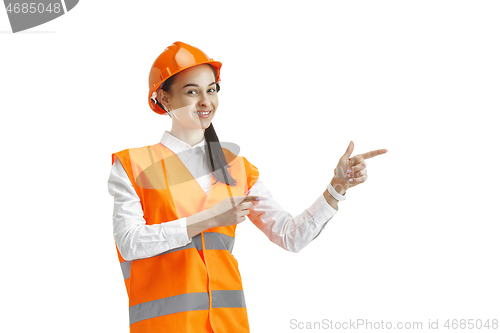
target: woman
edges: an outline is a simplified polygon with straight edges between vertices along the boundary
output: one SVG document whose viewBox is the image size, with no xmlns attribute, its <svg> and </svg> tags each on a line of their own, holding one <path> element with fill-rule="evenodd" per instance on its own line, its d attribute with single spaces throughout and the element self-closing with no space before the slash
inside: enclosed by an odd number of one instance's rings
<svg viewBox="0 0 500 333">
<path fill-rule="evenodd" d="M 219 79 L 221 64 L 205 55 L 201 50 L 181 42 L 176 42 L 165 50 L 154 62 L 149 77 L 149 104 L 153 111 L 170 116 L 172 123 L 171 131 L 165 131 L 159 143 L 149 146 L 122 150 L 112 155 L 113 164 L 108 184 L 110 194 L 114 196 L 113 228 L 116 245 L 129 299 L 130 331 L 143 333 L 172 332 L 250 332 L 238 262 L 232 255 L 236 225 L 248 217 L 270 240 L 286 250 L 298 252 L 320 234 L 326 224 L 337 211 L 337 202 L 343 200 L 347 189 L 365 181 L 367 177 L 365 159 L 388 152 L 384 149 L 348 158 L 354 149 L 352 141 L 335 170 L 335 175 L 325 191 L 313 204 L 300 215 L 293 217 L 276 203 L 260 178 L 258 169 L 244 158 L 221 146 L 212 123 L 218 104 Z"/>
</svg>

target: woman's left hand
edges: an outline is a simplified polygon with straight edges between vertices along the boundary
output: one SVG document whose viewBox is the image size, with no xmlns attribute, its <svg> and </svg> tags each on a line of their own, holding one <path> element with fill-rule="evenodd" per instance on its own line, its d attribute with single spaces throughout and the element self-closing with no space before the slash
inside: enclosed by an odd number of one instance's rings
<svg viewBox="0 0 500 333">
<path fill-rule="evenodd" d="M 345 194 L 346 190 L 366 181 L 367 177 L 366 162 L 367 159 L 386 153 L 388 149 L 380 149 L 357 155 L 350 157 L 354 148 L 354 143 L 351 141 L 345 154 L 341 158 L 335 170 L 335 175 L 331 183 L 335 190 L 341 194 Z"/>
</svg>

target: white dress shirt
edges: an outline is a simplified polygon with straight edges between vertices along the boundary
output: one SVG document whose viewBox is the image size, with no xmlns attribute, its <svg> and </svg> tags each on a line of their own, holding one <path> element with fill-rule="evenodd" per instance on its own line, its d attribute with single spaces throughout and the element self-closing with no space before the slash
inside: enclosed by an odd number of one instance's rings
<svg viewBox="0 0 500 333">
<path fill-rule="evenodd" d="M 151 257 L 174 248 L 185 246 L 193 240 L 187 236 L 186 217 L 175 220 L 147 226 L 139 197 L 118 158 L 112 166 L 108 182 L 109 193 L 114 197 L 113 224 L 113 232 L 118 249 L 125 260 L 133 260 Z M 259 177 L 255 183 L 245 195 L 258 196 L 262 199 L 256 202 L 247 217 L 274 243 L 291 252 L 298 252 L 319 235 L 328 221 L 338 212 L 328 204 L 322 194 L 315 200 L 311 206 L 295 217 L 283 209 L 272 197 L 270 192 Z M 165 131 L 160 142 L 178 155 L 181 160 L 208 195 L 210 187 L 211 174 L 207 156 L 204 149 L 205 139 L 192 147 L 188 144 L 173 136 L 169 131 Z"/>
</svg>

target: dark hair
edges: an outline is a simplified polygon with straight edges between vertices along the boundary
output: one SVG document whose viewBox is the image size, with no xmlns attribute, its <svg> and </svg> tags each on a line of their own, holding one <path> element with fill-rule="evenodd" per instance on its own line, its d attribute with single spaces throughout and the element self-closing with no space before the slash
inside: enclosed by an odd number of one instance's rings
<svg viewBox="0 0 500 333">
<path fill-rule="evenodd" d="M 219 181 L 228 185 L 232 186 L 236 185 L 236 180 L 232 177 L 228 171 L 229 165 L 228 167 L 227 162 L 212 122 L 208 128 L 204 131 L 205 145 L 208 149 L 210 162 L 212 171 L 216 180 L 215 184 Z M 174 83 L 175 74 L 164 82 L 160 88 L 167 93 L 169 92 L 173 83 Z M 214 77 L 217 77 L 217 73 L 215 69 L 212 65 L 208 64 L 214 72 Z M 219 83 L 216 83 L 216 91 L 219 92 L 220 88 Z M 165 110 L 165 109 L 160 102 L 155 103 Z"/>
</svg>

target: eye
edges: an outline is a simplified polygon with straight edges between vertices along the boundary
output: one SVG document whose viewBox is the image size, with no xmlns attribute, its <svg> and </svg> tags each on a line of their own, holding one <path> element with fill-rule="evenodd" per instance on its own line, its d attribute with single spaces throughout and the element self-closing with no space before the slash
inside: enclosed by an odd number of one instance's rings
<svg viewBox="0 0 500 333">
<path fill-rule="evenodd" d="M 187 93 L 187 94 L 192 95 L 197 94 L 197 91 L 195 90 L 189 90 Z"/>
<path fill-rule="evenodd" d="M 212 88 L 208 90 L 210 91 L 208 92 L 212 93 L 216 93 L 216 90 L 213 88 Z"/>
</svg>

